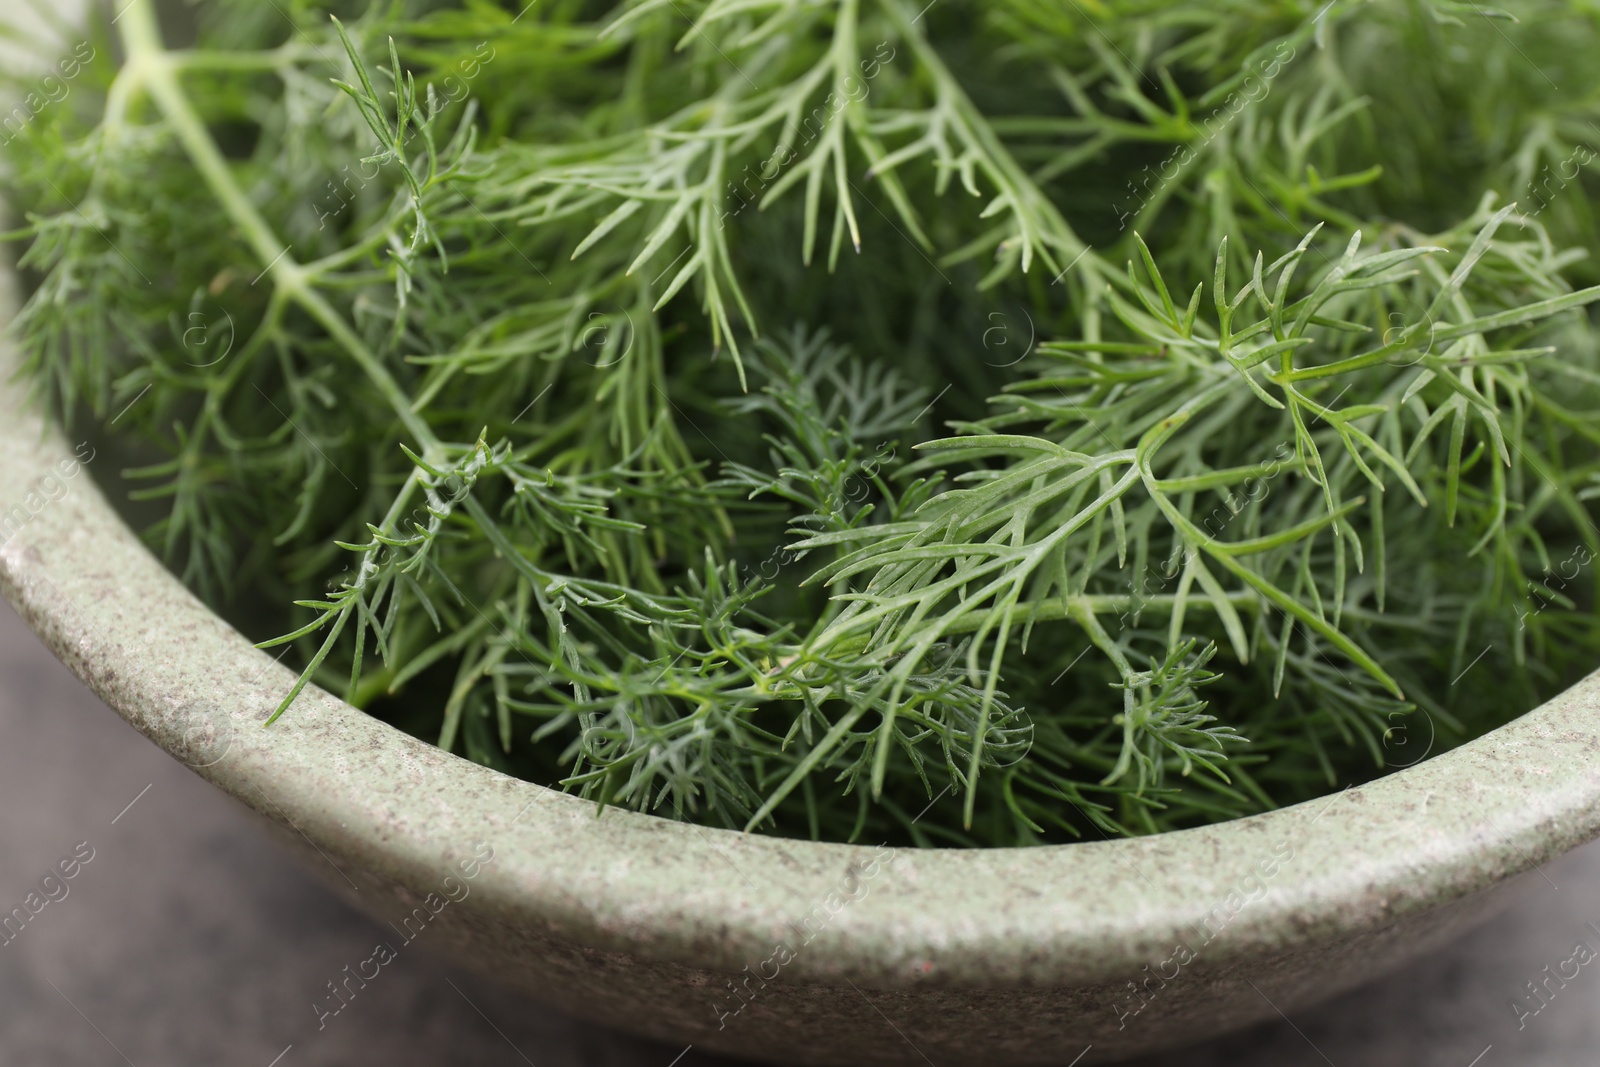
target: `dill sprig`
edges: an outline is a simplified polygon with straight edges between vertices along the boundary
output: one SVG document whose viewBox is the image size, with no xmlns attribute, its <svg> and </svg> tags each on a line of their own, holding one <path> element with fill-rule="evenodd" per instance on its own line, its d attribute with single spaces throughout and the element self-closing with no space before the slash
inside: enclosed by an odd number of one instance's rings
<svg viewBox="0 0 1600 1067">
<path fill-rule="evenodd" d="M 95 41 L 72 95 L 28 115 L 3 148 L 29 300 L 13 327 L 42 400 L 64 419 L 88 419 L 130 457 L 131 505 L 177 573 L 267 646 L 288 645 L 302 672 L 276 714 L 314 683 L 468 758 L 612 804 L 720 825 L 839 840 L 889 837 L 925 845 L 999 845 L 1168 830 L 1299 801 L 1466 739 L 1529 707 L 1593 665 L 1600 363 L 1586 309 L 1600 294 L 1587 257 L 1600 241 L 1583 193 L 1597 72 L 1572 59 L 1597 38 L 1592 15 L 1573 5 L 1521 5 L 1493 24 L 1450 3 L 1110 3 L 1086 12 L 1030 0 L 923 8 L 893 0 L 638 0 L 614 10 L 572 0 L 513 10 L 489 4 L 204 4 L 187 32 L 136 0 Z M 1488 655 L 1496 685 L 1456 685 Z"/>
</svg>

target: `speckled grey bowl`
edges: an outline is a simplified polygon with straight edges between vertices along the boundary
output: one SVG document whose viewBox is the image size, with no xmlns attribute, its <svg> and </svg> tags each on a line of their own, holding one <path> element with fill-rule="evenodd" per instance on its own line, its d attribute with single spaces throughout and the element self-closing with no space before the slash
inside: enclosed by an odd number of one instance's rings
<svg viewBox="0 0 1600 1067">
<path fill-rule="evenodd" d="M 1499 885 L 1600 832 L 1600 678 L 1592 676 L 1555 700 L 1467 746 L 1331 798 L 1219 826 L 1134 840 L 1017 850 L 913 852 L 782 840 L 695 827 L 615 810 L 598 817 L 591 803 L 499 774 L 415 740 L 320 691 L 308 691 L 279 724 L 262 728 L 293 676 L 201 605 L 143 548 L 94 487 L 104 458 L 77 464 L 72 447 L 24 405 L 10 348 L 0 350 L 0 589 L 60 658 L 136 729 L 257 813 L 336 888 L 396 932 L 391 952 L 411 937 L 572 1012 L 668 1041 L 783 1063 L 869 1064 L 1091 1062 L 1200 1039 L 1343 990 L 1446 938 L 1483 913 Z M 0 323 L 14 307 L 9 276 L 0 276 Z"/>
</svg>

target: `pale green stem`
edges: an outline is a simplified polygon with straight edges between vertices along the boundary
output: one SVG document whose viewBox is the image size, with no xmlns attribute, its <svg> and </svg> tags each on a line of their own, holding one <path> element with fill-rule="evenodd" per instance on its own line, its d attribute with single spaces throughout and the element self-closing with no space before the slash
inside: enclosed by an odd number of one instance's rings
<svg viewBox="0 0 1600 1067">
<path fill-rule="evenodd" d="M 285 46 L 276 49 L 238 52 L 212 51 L 193 51 L 167 54 L 168 61 L 177 69 L 241 72 L 279 70 L 310 57 L 307 49 Z"/>
<path fill-rule="evenodd" d="M 155 21 L 151 0 L 133 0 L 120 17 L 121 33 L 127 53 L 127 69 L 133 72 L 133 83 L 144 85 L 171 123 L 197 170 L 271 277 L 275 286 L 312 316 L 362 369 L 383 395 L 429 461 L 442 461 L 444 449 L 424 419 L 412 409 L 409 397 L 339 313 L 310 285 L 308 271 L 294 259 L 235 181 L 229 167 L 183 91 L 176 75 L 177 63 L 163 47 Z"/>
<path fill-rule="evenodd" d="M 1017 605 L 1015 612 L 1019 619 L 1035 622 L 1069 619 L 1079 621 L 1079 612 L 1126 614 L 1141 614 L 1147 611 L 1158 613 L 1172 611 L 1178 599 L 1171 595 L 1140 596 L 1132 594 L 1059 596 Z M 985 613 L 975 612 L 952 621 L 943 631 L 948 634 L 968 633 L 980 629 L 989 618 Z M 1225 599 L 1236 608 L 1250 608 L 1260 606 L 1264 601 L 1260 594 L 1253 591 L 1229 593 Z M 1187 601 L 1188 608 L 1213 606 L 1209 598 L 1199 597 Z"/>
</svg>

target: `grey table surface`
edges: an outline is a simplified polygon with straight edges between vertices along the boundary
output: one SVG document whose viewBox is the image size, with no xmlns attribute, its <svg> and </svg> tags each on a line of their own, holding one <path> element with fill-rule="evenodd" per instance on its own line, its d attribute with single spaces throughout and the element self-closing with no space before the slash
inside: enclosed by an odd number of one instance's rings
<svg viewBox="0 0 1600 1067">
<path fill-rule="evenodd" d="M 0 945 L 0 1065 L 221 1064 L 272 1067 L 330 1064 L 675 1067 L 732 1062 L 631 1037 L 617 1029 L 565 1016 L 418 948 L 320 1030 L 311 1005 L 333 973 L 383 937 L 381 926 L 344 904 L 258 832 L 239 807 L 134 732 L 60 665 L 7 606 L 0 602 L 0 914 L 22 904 L 61 859 L 94 850 L 89 860 L 13 939 Z M 1471 1067 L 1590 1065 L 1600 1062 L 1600 972 L 1589 965 L 1551 992 L 1537 1014 L 1526 984 L 1565 964 L 1579 942 L 1600 949 L 1600 843 L 1525 875 L 1506 910 L 1457 942 L 1370 986 L 1229 1037 L 1138 1064 Z"/>
</svg>

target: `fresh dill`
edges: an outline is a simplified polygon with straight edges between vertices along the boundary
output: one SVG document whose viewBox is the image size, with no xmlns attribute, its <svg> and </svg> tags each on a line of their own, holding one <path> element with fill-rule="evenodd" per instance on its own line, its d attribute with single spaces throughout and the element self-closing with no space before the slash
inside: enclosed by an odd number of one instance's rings
<svg viewBox="0 0 1600 1067">
<path fill-rule="evenodd" d="M 1517 716 L 1596 665 L 1600 366 L 1589 306 L 1600 298 L 1591 144 L 1600 142 L 1600 16 L 1580 4 L 1520 2 L 1503 11 L 1433 0 L 1058 4 L 1029 0 L 916 5 L 896 0 L 587 0 L 173 5 L 133 0 L 74 52 L 72 91 L 55 98 L 18 74 L 0 148 L 28 302 L 11 326 L 40 399 L 64 420 L 87 420 L 128 458 L 129 509 L 176 573 L 266 647 L 288 644 L 301 672 L 279 715 L 312 683 L 467 758 L 611 804 L 722 826 L 825 839 L 998 846 L 1172 830 L 1293 803 L 1410 763 Z"/>
</svg>

